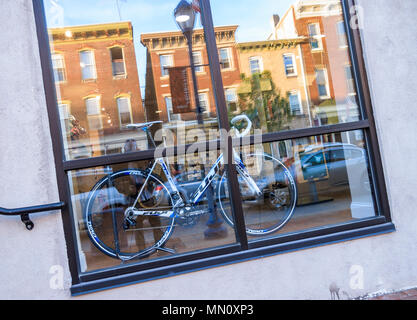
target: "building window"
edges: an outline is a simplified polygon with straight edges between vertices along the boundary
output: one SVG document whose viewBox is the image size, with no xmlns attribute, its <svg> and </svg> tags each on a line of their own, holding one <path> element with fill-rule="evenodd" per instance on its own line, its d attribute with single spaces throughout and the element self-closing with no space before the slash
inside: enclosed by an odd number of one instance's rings
<svg viewBox="0 0 417 320">
<path fill-rule="evenodd" d="M 97 74 L 95 60 L 94 51 L 90 50 L 86 51 L 81 51 L 80 54 L 80 64 L 81 68 L 82 80 L 93 80 L 97 79 Z"/>
<path fill-rule="evenodd" d="M 310 42 L 311 48 L 313 51 L 316 50 L 321 50 L 322 48 L 322 40 L 320 32 L 320 27 L 318 23 L 313 23 L 315 24 L 309 24 L 308 27 L 308 33 L 310 38 Z"/>
<path fill-rule="evenodd" d="M 210 112 L 209 105 L 208 94 L 206 93 L 199 93 L 199 100 L 200 106 L 204 114 L 209 114 Z"/>
<path fill-rule="evenodd" d="M 64 136 L 69 137 L 71 133 L 71 116 L 70 105 L 71 104 L 62 102 L 58 104 L 59 113 L 61 122 L 61 128 L 63 135 Z"/>
<path fill-rule="evenodd" d="M 238 97 L 236 91 L 236 89 L 232 88 L 230 88 L 225 90 L 226 101 L 228 109 L 228 111 L 232 112 L 233 113 L 237 113 L 239 112 L 238 103 Z"/>
<path fill-rule="evenodd" d="M 261 57 L 252 57 L 249 59 L 251 74 L 262 73 L 263 71 L 263 61 Z"/>
<path fill-rule="evenodd" d="M 168 120 L 169 122 L 176 121 L 181 121 L 181 115 L 179 114 L 174 114 L 173 106 L 172 102 L 172 98 L 170 97 L 165 97 L 165 103 L 167 111 L 168 116 Z"/>
<path fill-rule="evenodd" d="M 221 69 L 231 69 L 232 67 L 231 51 L 230 48 L 221 48 L 219 51 L 219 53 Z"/>
<path fill-rule="evenodd" d="M 292 76 L 296 76 L 297 74 L 296 64 L 295 60 L 295 56 L 292 54 L 286 54 L 282 57 L 284 57 L 284 63 L 286 75 L 287 77 Z"/>
<path fill-rule="evenodd" d="M 347 91 L 348 95 L 354 95 L 356 94 L 355 85 L 355 81 L 353 77 L 352 71 L 352 67 L 349 65 L 344 67 L 347 84 Z"/>
<path fill-rule="evenodd" d="M 328 81 L 327 70 L 325 69 L 316 69 L 316 80 L 318 88 L 319 95 L 321 99 L 327 99 L 330 97 Z"/>
<path fill-rule="evenodd" d="M 52 62 L 53 66 L 54 76 L 56 82 L 65 82 L 66 80 L 65 64 L 64 57 L 62 54 L 52 54 Z"/>
<path fill-rule="evenodd" d="M 204 72 L 204 67 L 202 66 L 203 64 L 202 53 L 199 51 L 194 51 L 193 54 L 193 60 L 195 67 L 195 72 L 199 73 Z"/>
<path fill-rule="evenodd" d="M 163 77 L 168 76 L 169 76 L 169 68 L 172 67 L 173 67 L 173 56 L 171 55 L 161 55 L 160 58 L 161 73 Z"/>
<path fill-rule="evenodd" d="M 301 105 L 300 95 L 298 91 L 294 91 L 289 93 L 289 100 L 291 112 L 295 115 L 299 115 L 302 114 L 302 110 Z"/>
<path fill-rule="evenodd" d="M 295 49 L 287 49 L 288 39 L 293 39 L 293 30 L 307 20 L 291 14 L 295 8 L 289 5 L 287 18 L 277 26 L 278 40 L 267 40 L 259 33 L 257 37 L 236 26 L 247 21 L 245 17 L 233 17 L 234 13 L 226 9 L 232 1 L 220 1 L 213 8 L 213 16 L 226 12 L 236 25 L 216 28 L 210 23 L 204 23 L 205 30 L 196 30 L 195 35 L 205 39 L 209 61 L 220 59 L 220 64 L 210 71 L 208 66 L 203 68 L 213 78 L 200 82 L 197 100 L 204 111 L 203 117 L 196 117 L 195 113 L 173 114 L 177 103 L 189 107 L 194 103 L 191 79 L 175 88 L 168 83 L 169 68 L 175 65 L 189 67 L 189 58 L 185 48 L 185 40 L 174 26 L 172 32 L 158 30 L 159 16 L 149 17 L 151 33 L 141 33 L 140 21 L 94 25 L 103 21 L 79 19 L 86 34 L 73 33 L 73 39 L 65 41 L 65 29 L 45 25 L 53 20 L 50 11 L 42 12 L 42 6 L 34 5 L 43 71 L 51 77 L 45 77 L 45 91 L 51 123 L 51 136 L 54 146 L 61 200 L 68 205 L 62 211 L 74 295 L 159 278 L 264 256 L 393 231 L 384 182 L 375 125 L 372 119 L 372 100 L 367 89 L 357 88 L 363 95 L 346 99 L 334 96 L 331 88 L 353 88 L 353 80 L 366 71 L 360 49 L 338 56 L 319 52 L 301 62 L 301 51 L 324 48 L 324 39 L 334 39 L 337 52 L 336 22 L 342 19 L 340 15 L 323 18 L 328 12 L 314 11 L 317 17 L 307 16 L 309 22 L 332 21 L 333 26 L 310 25 L 311 42 L 299 42 Z M 138 65 L 137 74 L 129 74 L 125 89 L 115 86 L 125 81 L 112 81 L 109 64 L 121 53 L 115 49 L 110 62 L 109 43 L 122 43 L 125 55 L 130 46 L 146 51 L 147 64 Z M 51 78 L 53 71 L 47 44 L 48 34 L 59 35 L 49 39 L 56 53 L 65 50 L 67 78 L 80 68 L 78 59 L 69 59 L 69 54 L 80 55 L 84 79 L 108 80 L 110 84 L 80 83 L 58 86 Z M 54 92 L 71 102 L 71 111 L 87 132 L 68 142 L 66 131 L 60 136 L 59 121 L 66 121 L 69 111 L 62 101 L 54 100 Z M 233 127 L 246 138 L 242 147 L 237 135 L 224 141 L 218 133 Z M 117 124 L 112 128 L 108 122 L 119 115 L 121 125 L 135 123 L 134 130 L 117 130 Z M 130 101 L 126 96 L 128 84 L 143 94 Z M 99 15 L 108 9 L 104 5 L 98 7 L 83 1 L 83 7 L 94 7 Z M 350 30 L 357 35 L 351 39 L 355 47 L 361 45 L 360 30 Z M 185 130 L 166 121 L 186 120 Z M 63 10 L 65 20 L 75 23 L 70 14 L 73 10 Z M 248 0 L 240 0 L 239 5 L 247 7 L 254 3 Z M 165 138 L 168 146 L 153 150 Z M 75 1 L 68 1 L 68 8 L 79 8 Z M 202 56 L 206 60 L 206 50 L 195 48 Z M 133 7 L 140 9 L 140 1 L 131 1 Z M 235 36 L 250 41 L 246 43 L 235 41 Z M 306 8 L 311 1 L 297 1 Z M 136 29 L 134 41 L 127 34 Z M 250 77 L 251 72 L 262 72 L 261 76 Z M 175 55 L 176 48 L 183 51 L 182 57 Z M 102 67 L 109 75 L 102 79 Z M 85 89 L 84 99 L 77 103 L 82 98 L 81 87 Z M 367 85 L 366 78 L 356 85 Z M 165 19 L 172 20 L 171 9 Z M 287 28 L 287 22 L 295 24 L 294 28 Z M 135 150 L 135 154 L 126 154 L 125 150 Z M 196 64 L 201 56 L 193 54 Z M 207 11 L 202 20 L 211 18 Z M 173 139 L 176 148 L 168 147 Z M 333 154 L 341 155 L 331 162 Z M 353 66 L 348 74 L 347 64 Z M 238 64 L 238 53 L 243 60 Z M 297 78 L 286 78 L 297 73 Z"/>
<path fill-rule="evenodd" d="M 121 127 L 123 127 L 129 124 L 132 124 L 133 122 L 132 112 L 131 107 L 131 102 L 129 97 L 120 97 L 116 99 L 118 108 L 119 118 Z"/>
<path fill-rule="evenodd" d="M 112 68 L 113 77 L 124 77 L 126 74 L 125 64 L 124 57 L 123 48 L 119 47 L 115 47 L 110 49 Z"/>
<path fill-rule="evenodd" d="M 86 108 L 89 127 L 90 130 L 99 130 L 103 129 L 103 125 L 101 113 L 100 98 L 99 96 L 95 97 L 85 99 Z"/>
<path fill-rule="evenodd" d="M 336 26 L 338 39 L 339 47 L 342 48 L 346 48 L 348 45 L 346 31 L 344 21 L 341 21 L 337 23 L 337 28 Z"/>
</svg>

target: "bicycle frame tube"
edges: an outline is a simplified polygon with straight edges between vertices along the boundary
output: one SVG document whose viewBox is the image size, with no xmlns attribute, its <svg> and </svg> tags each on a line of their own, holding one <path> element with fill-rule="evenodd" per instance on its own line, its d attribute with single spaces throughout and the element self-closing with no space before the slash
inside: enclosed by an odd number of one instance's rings
<svg viewBox="0 0 417 320">
<path fill-rule="evenodd" d="M 197 205 L 200 201 L 210 185 L 211 185 L 216 175 L 220 170 L 221 167 L 224 163 L 224 156 L 222 153 L 198 188 L 191 197 L 191 205 Z M 250 175 L 246 167 L 238 155 L 234 150 L 234 158 L 237 165 L 237 170 L 248 184 L 252 191 L 256 195 L 261 195 L 262 193 Z M 149 211 L 135 210 L 135 214 L 139 216 L 155 216 L 171 218 L 175 216 L 175 209 L 184 205 L 184 202 L 180 196 L 172 210 L 166 211 Z M 150 172 L 145 183 L 146 183 L 158 163 L 162 167 L 163 171 L 167 178 L 172 194 L 180 194 L 176 183 L 172 176 L 170 171 L 163 158 L 157 159 Z M 145 184 L 138 196 L 139 200 L 145 186 Z"/>
<path fill-rule="evenodd" d="M 236 164 L 236 168 L 238 172 L 241 176 L 247 183 L 254 195 L 261 196 L 262 192 L 256 184 L 256 183 L 252 178 L 249 173 L 245 165 L 235 150 L 233 150 L 234 154 L 234 160 Z"/>
<path fill-rule="evenodd" d="M 216 175 L 220 170 L 220 166 L 224 163 L 224 157 L 222 153 L 208 174 L 198 188 L 191 197 L 192 201 L 191 201 L 194 205 L 198 204 L 204 194 L 213 181 Z"/>
</svg>

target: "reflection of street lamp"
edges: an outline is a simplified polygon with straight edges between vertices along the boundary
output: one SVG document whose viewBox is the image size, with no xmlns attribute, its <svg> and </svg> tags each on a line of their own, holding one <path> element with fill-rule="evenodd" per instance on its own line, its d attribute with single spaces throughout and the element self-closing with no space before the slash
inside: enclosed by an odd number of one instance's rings
<svg viewBox="0 0 417 320">
<path fill-rule="evenodd" d="M 202 111 L 199 100 L 197 79 L 196 75 L 192 49 L 192 37 L 194 29 L 195 24 L 196 16 L 195 12 L 191 3 L 186 0 L 181 0 L 180 2 L 174 11 L 174 16 L 178 26 L 184 35 L 187 41 L 189 52 L 190 65 L 191 69 L 195 100 L 197 112 L 197 118 L 199 124 L 203 124 Z"/>
<path fill-rule="evenodd" d="M 192 45 L 193 45 L 192 38 L 195 24 L 196 16 L 193 6 L 188 0 L 181 0 L 174 11 L 174 17 L 179 27 L 187 41 L 189 51 L 189 55 L 192 78 L 197 114 L 198 123 L 202 125 L 204 123 L 200 103 L 198 91 L 198 87 L 193 56 Z M 209 186 L 207 190 L 208 205 L 210 212 L 210 217 L 207 224 L 209 228 L 205 232 L 205 238 L 212 238 L 223 237 L 227 236 L 227 229 L 222 225 L 223 221 L 219 218 L 217 213 L 216 202 L 214 199 L 214 192 L 212 186 Z M 202 172 L 202 179 L 204 179 L 205 174 L 203 165 Z"/>
</svg>

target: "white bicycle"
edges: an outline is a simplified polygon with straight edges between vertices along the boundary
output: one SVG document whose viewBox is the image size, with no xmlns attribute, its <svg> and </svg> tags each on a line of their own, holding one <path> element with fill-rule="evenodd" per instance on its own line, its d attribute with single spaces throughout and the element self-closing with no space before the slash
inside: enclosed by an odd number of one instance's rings
<svg viewBox="0 0 417 320">
<path fill-rule="evenodd" d="M 197 219 L 203 215 L 219 211 L 224 220 L 229 226 L 234 227 L 234 220 L 230 204 L 229 190 L 224 165 L 224 155 L 221 154 L 206 176 L 196 186 L 191 195 L 184 191 L 183 185 L 173 177 L 165 159 L 161 158 L 150 163 L 147 169 L 128 169 L 109 174 L 97 183 L 90 192 L 85 206 L 84 219 L 89 237 L 95 246 L 106 255 L 124 261 L 146 257 L 158 251 L 162 251 L 174 254 L 174 250 L 164 247 L 177 225 L 194 225 Z M 281 161 L 263 152 L 255 152 L 242 155 L 234 150 L 234 158 L 241 195 L 247 234 L 251 236 L 263 236 L 275 233 L 284 227 L 293 215 L 297 200 L 297 189 L 295 181 L 290 171 Z M 232 119 L 232 126 L 239 121 L 247 121 L 247 126 L 243 133 L 235 129 L 239 138 L 251 133 L 252 124 L 249 118 L 244 115 Z M 153 142 L 149 129 L 160 121 L 150 123 L 129 125 L 128 127 L 143 130 Z M 167 179 L 163 179 L 154 172 L 158 165 Z M 214 207 L 208 199 L 207 194 L 214 194 Z"/>
</svg>

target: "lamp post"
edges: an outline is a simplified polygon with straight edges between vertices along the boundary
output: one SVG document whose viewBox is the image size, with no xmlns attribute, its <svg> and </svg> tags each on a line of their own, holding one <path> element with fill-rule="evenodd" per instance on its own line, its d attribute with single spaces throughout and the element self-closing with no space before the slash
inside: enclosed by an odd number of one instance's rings
<svg viewBox="0 0 417 320">
<path fill-rule="evenodd" d="M 177 24 L 187 41 L 188 46 L 190 63 L 194 93 L 195 102 L 196 106 L 197 118 L 199 124 L 203 124 L 203 117 L 198 92 L 198 87 L 192 48 L 192 37 L 195 25 L 196 15 L 191 3 L 186 0 L 181 0 L 177 6 L 174 11 L 174 16 Z"/>
<path fill-rule="evenodd" d="M 197 78 L 196 74 L 192 48 L 193 44 L 192 39 L 195 25 L 196 15 L 192 4 L 186 0 L 181 0 L 174 11 L 174 16 L 177 24 L 187 41 L 189 53 L 189 57 L 192 77 L 198 124 L 203 125 L 204 124 L 203 115 L 203 111 L 201 107 L 199 98 Z M 209 239 L 227 236 L 227 229 L 222 225 L 223 221 L 219 218 L 217 213 L 216 202 L 214 199 L 214 191 L 211 185 L 207 191 L 207 196 L 210 213 L 210 217 L 208 223 L 208 230 L 205 231 L 205 237 Z M 202 173 L 202 180 L 206 176 L 203 168 Z"/>
</svg>

